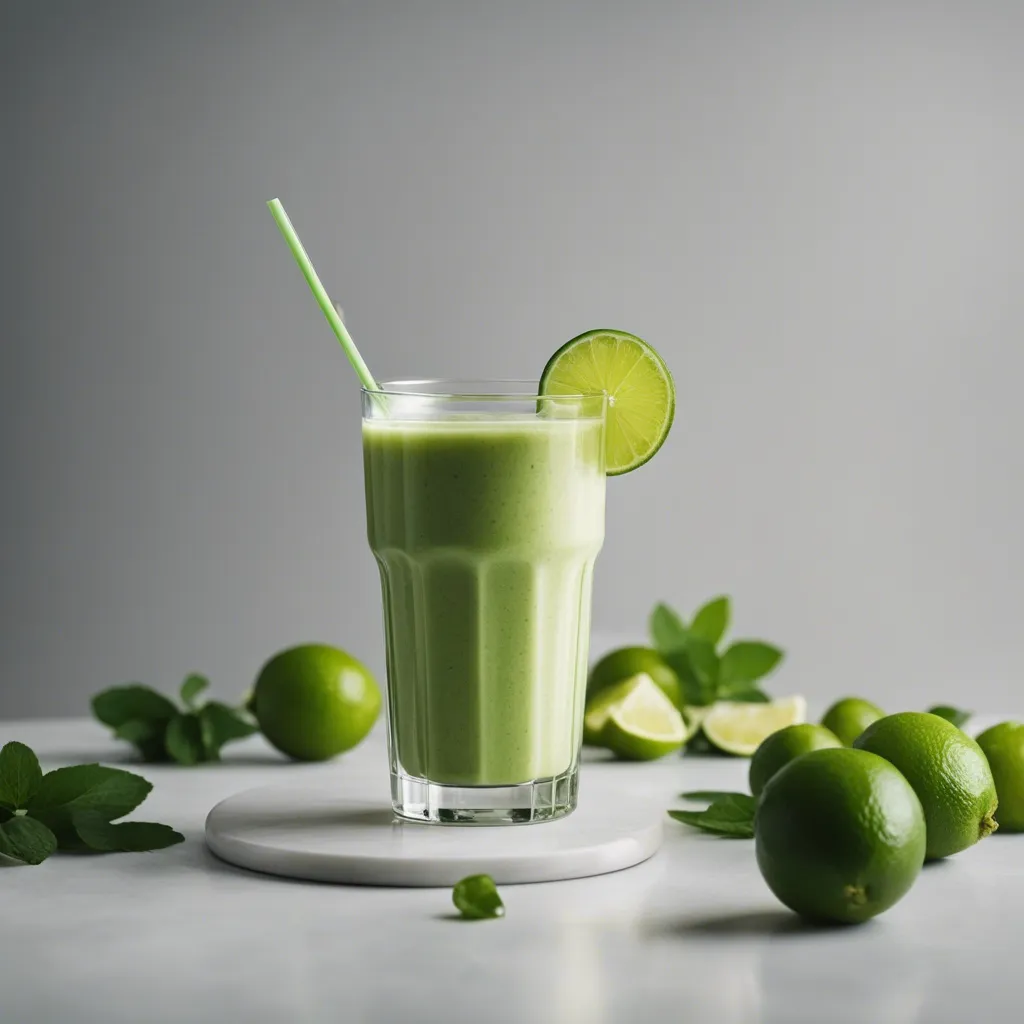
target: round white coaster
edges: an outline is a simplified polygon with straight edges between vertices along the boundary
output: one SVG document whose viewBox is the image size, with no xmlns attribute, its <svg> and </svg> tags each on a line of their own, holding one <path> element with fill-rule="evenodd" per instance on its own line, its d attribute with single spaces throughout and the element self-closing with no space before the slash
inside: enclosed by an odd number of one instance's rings
<svg viewBox="0 0 1024 1024">
<path fill-rule="evenodd" d="M 573 814 L 553 822 L 512 826 L 444 826 L 395 820 L 389 805 L 379 801 L 344 798 L 330 779 L 312 783 L 268 786 L 245 791 L 220 802 L 208 815 L 205 832 L 208 846 L 222 860 L 257 871 L 324 882 L 390 886 L 450 886 L 469 874 L 488 873 L 500 884 L 552 881 L 606 873 L 630 867 L 651 857 L 661 845 L 662 823 L 650 810 L 630 806 L 628 801 L 582 800 Z"/>
</svg>

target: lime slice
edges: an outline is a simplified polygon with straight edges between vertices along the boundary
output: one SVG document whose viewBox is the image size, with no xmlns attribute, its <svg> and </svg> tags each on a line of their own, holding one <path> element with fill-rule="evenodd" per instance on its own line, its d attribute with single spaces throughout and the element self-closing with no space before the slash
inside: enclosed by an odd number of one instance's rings
<svg viewBox="0 0 1024 1024">
<path fill-rule="evenodd" d="M 609 707 L 602 734 L 604 744 L 621 757 L 636 760 L 654 760 L 679 749 L 685 740 L 687 730 L 680 712 L 649 676 L 642 674 L 629 681 L 634 684 L 623 698 Z"/>
<path fill-rule="evenodd" d="M 720 702 L 715 704 L 703 719 L 702 725 L 705 736 L 717 748 L 728 753 L 743 756 L 751 756 L 766 737 L 787 726 L 804 722 L 806 718 L 806 700 L 801 696 L 791 696 L 767 703 Z"/>
<path fill-rule="evenodd" d="M 569 395 L 605 393 L 608 397 L 606 440 L 606 471 L 608 475 L 619 475 L 637 468 L 649 460 L 662 445 L 672 425 L 675 407 L 675 389 L 669 369 L 654 349 L 640 338 L 624 332 L 605 329 L 589 331 L 569 341 L 551 357 L 542 373 L 539 390 L 541 395 Z"/>
</svg>

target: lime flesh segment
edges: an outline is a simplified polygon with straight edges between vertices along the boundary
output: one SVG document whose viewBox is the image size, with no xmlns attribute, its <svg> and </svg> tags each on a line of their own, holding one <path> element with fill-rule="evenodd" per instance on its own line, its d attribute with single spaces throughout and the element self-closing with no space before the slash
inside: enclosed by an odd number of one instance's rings
<svg viewBox="0 0 1024 1024">
<path fill-rule="evenodd" d="M 584 718 L 583 741 L 586 745 L 603 746 L 603 735 L 612 707 L 623 700 L 639 683 L 641 679 L 650 679 L 646 674 L 638 674 L 600 691 L 587 702 Z"/>
<path fill-rule="evenodd" d="M 605 745 L 621 757 L 636 760 L 653 760 L 680 749 L 686 737 L 686 727 L 680 712 L 648 675 L 640 675 L 621 701 L 610 706 L 602 735 Z"/>
<path fill-rule="evenodd" d="M 806 718 L 806 700 L 801 696 L 792 696 L 765 703 L 720 702 L 714 705 L 705 717 L 702 724 L 705 736 L 718 749 L 739 756 L 751 756 L 766 737 L 787 726 L 804 722 Z"/>
<path fill-rule="evenodd" d="M 606 436 L 606 471 L 608 475 L 619 475 L 637 468 L 649 460 L 664 443 L 673 422 L 675 407 L 675 387 L 666 363 L 651 346 L 636 336 L 616 330 L 602 329 L 587 332 L 568 342 L 552 356 L 542 374 L 539 391 L 541 395 L 607 394 L 608 400 Z"/>
</svg>

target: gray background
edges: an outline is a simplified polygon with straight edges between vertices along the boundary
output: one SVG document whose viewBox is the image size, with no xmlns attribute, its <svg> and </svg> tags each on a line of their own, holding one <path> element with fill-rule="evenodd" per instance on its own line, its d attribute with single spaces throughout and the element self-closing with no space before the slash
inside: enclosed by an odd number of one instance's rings
<svg viewBox="0 0 1024 1024">
<path fill-rule="evenodd" d="M 849 690 L 893 709 L 943 698 L 990 710 L 1020 710 L 1019 668 L 1024 659 L 1024 474 L 1021 470 L 1024 213 L 1024 5 L 1009 3 L 319 3 L 5 2 L 0 9 L 0 538 L 0 717 L 82 713 L 96 688 L 135 678 L 170 688 L 191 668 L 209 672 L 222 695 L 240 692 L 274 649 L 306 638 L 337 642 L 381 667 L 377 572 L 365 547 L 356 384 L 262 204 L 280 194 L 378 375 L 537 375 L 555 346 L 590 326 L 622 326 L 651 340 L 674 368 L 681 404 L 666 449 L 641 472 L 609 483 L 608 539 L 599 563 L 594 620 L 602 642 L 640 631 L 651 603 L 665 597 L 687 610 L 717 591 L 735 595 L 739 631 L 776 640 L 791 652 L 773 688 L 824 700 Z"/>
</svg>

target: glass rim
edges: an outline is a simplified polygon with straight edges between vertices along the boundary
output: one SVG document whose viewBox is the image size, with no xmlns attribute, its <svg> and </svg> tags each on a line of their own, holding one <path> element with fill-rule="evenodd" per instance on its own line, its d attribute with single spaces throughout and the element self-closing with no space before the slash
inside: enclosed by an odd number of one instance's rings
<svg viewBox="0 0 1024 1024">
<path fill-rule="evenodd" d="M 452 378 L 421 378 L 381 381 L 377 390 L 361 388 L 362 395 L 370 396 L 385 395 L 399 398 L 408 397 L 443 400 L 450 399 L 529 401 L 546 400 L 577 400 L 608 397 L 604 391 L 546 395 L 539 394 L 539 381 L 519 378 L 468 379 Z M 509 386 L 507 390 L 492 390 L 499 385 Z"/>
</svg>

